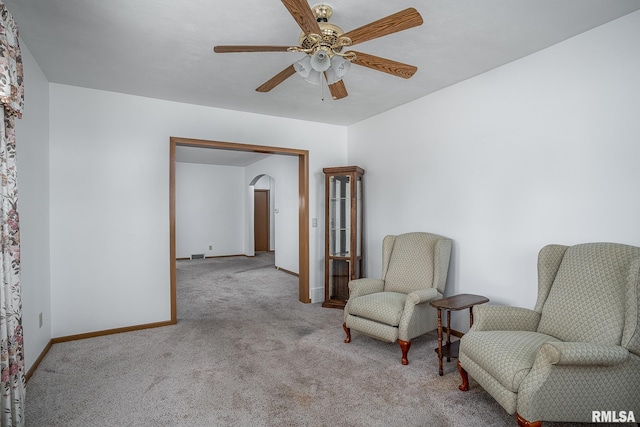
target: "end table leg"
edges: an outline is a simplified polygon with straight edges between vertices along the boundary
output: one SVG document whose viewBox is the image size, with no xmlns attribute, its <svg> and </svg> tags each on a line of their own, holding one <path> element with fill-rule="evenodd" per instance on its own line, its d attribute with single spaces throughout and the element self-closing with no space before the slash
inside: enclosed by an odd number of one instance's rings
<svg viewBox="0 0 640 427">
<path fill-rule="evenodd" d="M 449 349 L 451 345 L 450 335 L 451 323 L 451 310 L 447 310 L 447 345 Z M 450 362 L 451 360 L 449 356 L 451 351 L 449 350 L 447 357 L 447 362 Z"/>
<path fill-rule="evenodd" d="M 441 309 L 438 308 L 437 311 L 438 343 L 438 349 L 439 371 L 439 375 L 443 377 L 442 348 L 442 342 L 443 336 L 442 338 L 443 333 L 442 328 L 442 316 Z"/>
</svg>

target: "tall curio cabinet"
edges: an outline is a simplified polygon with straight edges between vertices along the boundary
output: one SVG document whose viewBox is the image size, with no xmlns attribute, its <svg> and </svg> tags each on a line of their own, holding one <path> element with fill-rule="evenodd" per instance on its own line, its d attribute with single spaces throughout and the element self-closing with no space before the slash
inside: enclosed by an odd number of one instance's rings
<svg viewBox="0 0 640 427">
<path fill-rule="evenodd" d="M 348 284 L 350 280 L 361 278 L 363 273 L 363 190 L 363 180 L 364 170 L 356 166 L 346 166 L 344 167 L 324 168 L 325 180 L 326 213 L 325 224 L 325 300 L 322 307 L 344 308 L 349 296 Z"/>
</svg>

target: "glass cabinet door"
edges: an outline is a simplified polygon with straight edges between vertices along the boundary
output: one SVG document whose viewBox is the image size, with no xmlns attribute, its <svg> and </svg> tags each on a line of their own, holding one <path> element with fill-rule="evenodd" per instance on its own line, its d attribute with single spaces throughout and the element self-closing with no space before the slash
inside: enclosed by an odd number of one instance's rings
<svg viewBox="0 0 640 427">
<path fill-rule="evenodd" d="M 349 295 L 348 284 L 350 280 L 361 277 L 362 269 L 362 196 L 362 169 L 355 167 L 323 168 L 326 175 L 326 223 L 325 238 L 325 302 L 322 306 L 335 307 L 344 307 Z"/>
<path fill-rule="evenodd" d="M 335 256 L 349 256 L 350 248 L 350 204 L 351 200 L 350 189 L 350 176 L 330 176 L 329 180 L 330 200 L 329 198 L 330 210 L 329 216 L 330 220 L 329 241 L 330 249 L 330 255 Z"/>
</svg>

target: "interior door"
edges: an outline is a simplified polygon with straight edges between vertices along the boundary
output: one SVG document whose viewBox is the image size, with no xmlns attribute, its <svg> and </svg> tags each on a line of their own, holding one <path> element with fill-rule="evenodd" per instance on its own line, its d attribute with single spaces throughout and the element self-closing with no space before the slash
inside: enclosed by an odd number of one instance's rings
<svg viewBox="0 0 640 427">
<path fill-rule="evenodd" d="M 270 194 L 269 190 L 254 190 L 254 238 L 255 252 L 264 252 L 269 251 L 269 227 L 270 229 L 269 204 Z"/>
</svg>

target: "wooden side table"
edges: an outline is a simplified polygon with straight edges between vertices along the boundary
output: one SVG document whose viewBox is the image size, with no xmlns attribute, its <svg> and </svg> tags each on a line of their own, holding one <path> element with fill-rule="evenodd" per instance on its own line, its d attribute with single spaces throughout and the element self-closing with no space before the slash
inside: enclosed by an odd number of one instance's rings
<svg viewBox="0 0 640 427">
<path fill-rule="evenodd" d="M 473 306 L 485 303 L 490 300 L 482 295 L 464 294 L 459 294 L 445 298 L 431 301 L 431 305 L 437 309 L 438 329 L 438 348 L 434 349 L 438 353 L 439 363 L 439 375 L 443 377 L 443 365 L 442 358 L 446 356 L 449 363 L 451 357 L 457 358 L 459 350 L 459 340 L 451 344 L 450 335 L 451 311 L 457 311 L 469 308 L 470 316 L 470 328 L 473 324 Z M 447 310 L 447 337 L 446 344 L 443 346 L 443 337 L 442 314 L 442 309 Z"/>
</svg>

